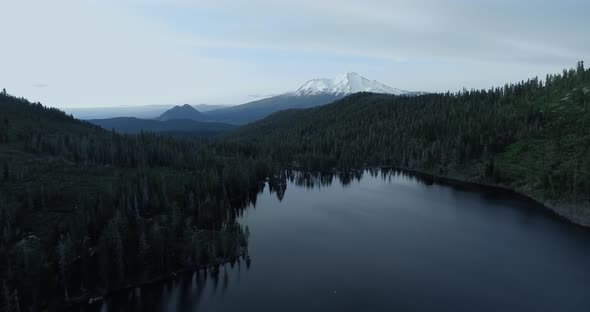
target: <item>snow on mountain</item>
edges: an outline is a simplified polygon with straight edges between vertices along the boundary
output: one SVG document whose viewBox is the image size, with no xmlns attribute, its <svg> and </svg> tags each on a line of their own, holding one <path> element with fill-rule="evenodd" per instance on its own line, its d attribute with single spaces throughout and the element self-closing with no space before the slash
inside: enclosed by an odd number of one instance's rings
<svg viewBox="0 0 590 312">
<path fill-rule="evenodd" d="M 367 92 L 400 95 L 409 95 L 414 93 L 412 92 L 390 87 L 374 80 L 372 81 L 365 78 L 356 73 L 348 73 L 332 79 L 314 79 L 309 81 L 299 88 L 294 94 L 300 96 L 306 96 L 327 94 L 338 95 L 346 95 L 361 92 Z"/>
</svg>

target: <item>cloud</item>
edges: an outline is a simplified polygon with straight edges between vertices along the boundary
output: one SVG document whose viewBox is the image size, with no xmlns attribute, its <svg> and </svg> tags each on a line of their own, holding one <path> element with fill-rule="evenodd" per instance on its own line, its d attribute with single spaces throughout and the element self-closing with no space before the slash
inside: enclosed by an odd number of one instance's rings
<svg viewBox="0 0 590 312">
<path fill-rule="evenodd" d="M 111 3 L 64 0 L 35 3 L 35 10 L 31 10 L 30 0 L 3 3 L 3 17 L 0 21 L 0 36 L 7 42 L 19 42 L 0 49 L 0 59 L 12 60 L 3 65 L 0 83 L 14 92 L 45 104 L 63 107 L 130 105 L 191 102 L 202 99 L 209 101 L 214 98 L 231 99 L 235 92 L 245 94 L 253 90 L 238 86 L 247 73 L 255 69 L 243 61 L 195 55 L 188 47 L 182 44 L 185 35 L 178 33 L 143 16 L 134 14 L 129 8 Z M 32 86 L 28 81 L 32 77 L 36 77 L 47 85 L 52 84 L 51 91 L 41 92 L 40 84 Z M 24 17 L 34 22 L 22 23 Z"/>
<path fill-rule="evenodd" d="M 464 86 L 479 88 L 558 71 L 580 59 L 590 59 L 590 41 L 584 39 L 590 35 L 590 21 L 586 15 L 590 8 L 590 2 L 579 0 L 546 1 L 542 0 L 445 0 L 321 0 L 276 1 L 272 0 L 143 0 L 115 1 L 60 0 L 36 2 L 24 0 L 2 3 L 3 16 L 0 20 L 0 36 L 6 42 L 16 42 L 0 49 L 0 59 L 5 60 L 0 77 L 0 85 L 15 93 L 43 103 L 62 107 L 136 105 L 171 103 L 238 103 L 252 99 L 252 95 L 276 94 L 294 89 L 309 79 L 334 76 L 343 72 L 354 71 L 401 89 L 434 91 L 457 90 Z M 31 85 L 31 77 L 44 83 Z"/>
<path fill-rule="evenodd" d="M 275 93 L 271 94 L 249 94 L 248 96 L 252 98 L 267 98 L 276 96 L 278 94 L 274 94 Z"/>
<path fill-rule="evenodd" d="M 38 84 L 33 84 L 33 87 L 38 88 L 46 88 L 50 86 L 48 84 L 40 83 L 36 83 Z"/>
<path fill-rule="evenodd" d="M 195 27 L 191 31 L 195 45 L 233 49 L 249 49 L 253 47 L 281 51 L 293 51 L 341 54 L 395 61 L 405 61 L 415 59 L 469 60 L 490 62 L 519 63 L 525 61 L 561 64 L 575 57 L 587 56 L 590 49 L 590 43 L 579 39 L 585 36 L 590 25 L 585 16 L 590 4 L 577 0 L 567 0 L 559 2 L 525 0 L 514 3 L 506 0 L 493 1 L 375 0 L 370 1 L 335 0 L 313 1 L 309 0 L 287 1 L 253 0 L 246 5 L 241 1 L 208 1 L 176 1 L 185 13 L 173 16 L 169 23 L 188 27 L 183 18 L 209 21 L 214 17 L 217 26 L 211 30 L 207 27 Z"/>
</svg>

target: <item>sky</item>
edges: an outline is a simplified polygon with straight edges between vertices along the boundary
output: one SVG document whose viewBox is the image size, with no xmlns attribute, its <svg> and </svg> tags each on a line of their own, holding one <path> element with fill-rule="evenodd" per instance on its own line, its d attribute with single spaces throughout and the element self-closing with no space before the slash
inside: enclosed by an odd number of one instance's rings
<svg viewBox="0 0 590 312">
<path fill-rule="evenodd" d="M 334 77 L 347 72 L 355 72 L 399 89 L 433 92 L 498 86 L 536 76 L 541 77 L 574 66 L 578 60 L 590 60 L 590 0 L 362 0 L 243 0 L 0 0 L 0 88 L 6 88 L 9 93 L 58 108 L 125 106 L 168 104 L 239 104 L 276 94 L 295 90 L 310 79 Z"/>
</svg>

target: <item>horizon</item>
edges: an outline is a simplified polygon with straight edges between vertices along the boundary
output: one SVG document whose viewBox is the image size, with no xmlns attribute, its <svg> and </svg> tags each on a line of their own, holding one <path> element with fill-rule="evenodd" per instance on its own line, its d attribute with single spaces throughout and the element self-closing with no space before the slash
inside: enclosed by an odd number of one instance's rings
<svg viewBox="0 0 590 312">
<path fill-rule="evenodd" d="M 250 99 L 245 102 L 230 104 L 192 103 L 155 104 L 122 105 L 104 106 L 80 106 L 64 107 L 47 105 L 44 103 L 39 101 L 35 101 L 47 107 L 52 107 L 60 109 L 69 114 L 75 111 L 80 112 L 87 110 L 110 109 L 122 109 L 145 108 L 165 108 L 169 109 L 174 107 L 178 107 L 188 105 L 196 109 L 200 106 L 218 107 L 209 109 L 214 110 L 247 104 L 259 100 L 284 95 L 289 95 L 295 93 L 299 88 L 304 86 L 308 83 L 315 80 L 332 79 L 337 79 L 341 76 L 349 74 L 356 74 L 370 81 L 380 83 L 380 81 L 370 79 L 361 75 L 356 72 L 348 72 L 346 73 L 337 75 L 333 78 L 318 78 L 310 79 L 301 86 L 295 89 L 281 93 L 260 95 L 255 99 Z M 450 92 L 451 93 L 460 93 L 464 90 L 472 91 L 477 90 L 492 90 L 498 87 L 503 87 L 504 85 L 517 84 L 525 81 L 529 79 L 538 78 L 541 83 L 545 83 L 547 75 L 561 75 L 564 70 L 570 70 L 575 69 L 575 66 L 561 68 L 563 70 L 543 75 L 538 75 L 507 82 L 503 84 L 494 85 L 489 87 L 477 88 L 467 88 L 463 87 L 457 90 L 433 91 L 432 92 L 419 90 L 401 90 L 404 91 L 428 94 L 438 93 L 439 94 Z M 26 98 L 22 95 L 14 94 L 6 90 L 9 95 Z M 585 64 L 585 60 L 580 60 L 581 64 Z"/>
<path fill-rule="evenodd" d="M 266 0 L 250 2 L 211 1 L 83 2 L 65 0 L 38 4 L 33 11 L 28 3 L 12 2 L 4 5 L 5 16 L 0 22 L 0 34 L 6 42 L 16 42 L 0 50 L 0 57 L 6 61 L 0 79 L 0 86 L 12 93 L 59 109 L 191 104 L 236 105 L 292 91 L 311 79 L 335 77 L 342 73 L 353 72 L 391 87 L 411 91 L 440 92 L 489 88 L 558 72 L 590 57 L 590 44 L 584 40 L 590 33 L 590 23 L 583 14 L 590 9 L 590 3 L 574 0 L 553 3 L 528 0 L 506 6 L 506 1 L 389 1 L 376 0 L 361 5 L 351 1 L 329 1 L 318 4 L 308 0 L 276 3 Z"/>
<path fill-rule="evenodd" d="M 9 0 L 2 4 L 0 69 L 0 311 L 151 311 L 155 312 L 294 311 L 577 311 L 589 306 L 590 246 L 590 73 L 589 0 L 320 0 L 63 0 L 47 1 Z"/>
</svg>

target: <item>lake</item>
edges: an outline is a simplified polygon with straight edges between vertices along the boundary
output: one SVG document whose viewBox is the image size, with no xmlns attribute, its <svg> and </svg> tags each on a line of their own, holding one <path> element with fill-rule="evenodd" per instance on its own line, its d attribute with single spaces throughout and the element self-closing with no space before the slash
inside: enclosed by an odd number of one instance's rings
<svg viewBox="0 0 590 312">
<path fill-rule="evenodd" d="M 255 205 L 245 210 L 240 222 L 250 227 L 249 264 L 244 261 L 223 267 L 218 277 L 207 274 L 188 274 L 175 280 L 117 296 L 96 307 L 98 311 L 590 311 L 590 231 L 566 222 L 526 199 L 496 191 L 436 184 L 396 171 L 371 170 L 343 177 L 331 176 L 312 178 L 299 174 L 287 183 L 284 192 L 271 192 L 268 187 L 258 197 Z"/>
</svg>

